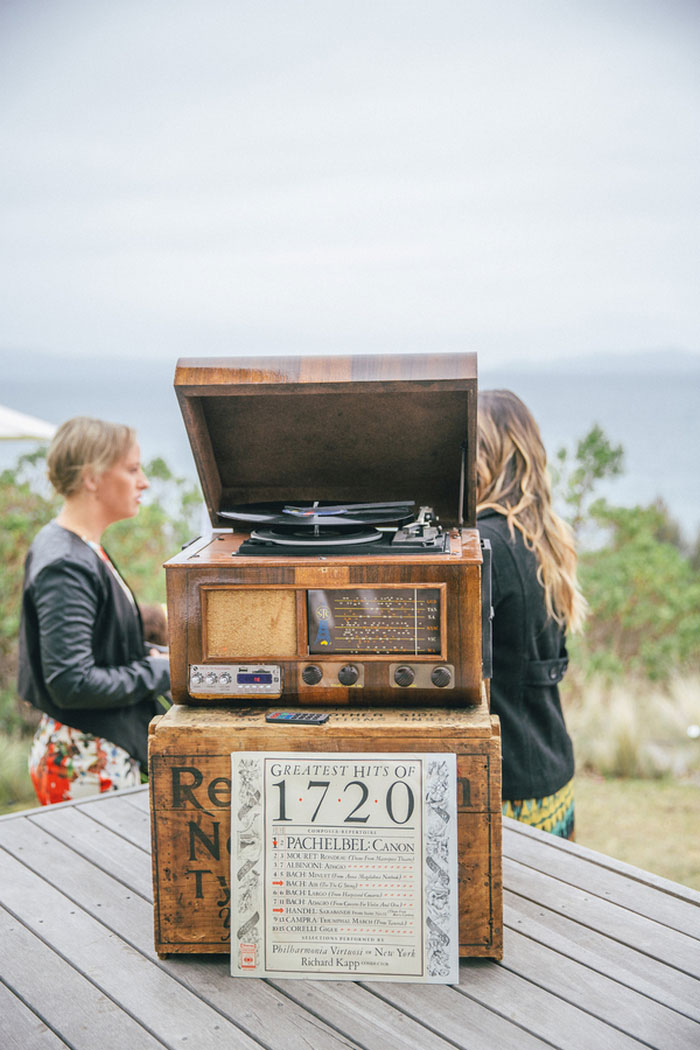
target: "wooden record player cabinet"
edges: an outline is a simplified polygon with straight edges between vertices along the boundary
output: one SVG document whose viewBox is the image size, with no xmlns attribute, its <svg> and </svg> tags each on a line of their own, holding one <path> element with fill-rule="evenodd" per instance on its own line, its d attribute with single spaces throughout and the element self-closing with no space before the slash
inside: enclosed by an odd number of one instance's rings
<svg viewBox="0 0 700 1050">
<path fill-rule="evenodd" d="M 176 367 L 175 384 L 213 528 L 236 531 L 194 543 L 166 564 L 173 698 L 180 703 L 226 701 L 215 689 L 194 691 L 190 674 L 202 664 L 214 675 L 218 665 L 268 661 L 281 666 L 283 703 L 479 704 L 482 675 L 481 552 L 475 525 L 476 367 L 474 353 L 342 358 L 184 360 Z M 415 502 L 415 510 L 430 506 L 451 538 L 449 553 L 392 556 L 370 546 L 352 548 L 358 553 L 336 556 L 332 547 L 311 556 L 286 556 L 284 547 L 272 557 L 241 556 L 237 547 L 250 528 L 221 514 L 238 505 L 313 501 L 344 503 Z M 353 688 L 341 688 L 330 651 L 318 657 L 324 680 L 311 687 L 302 680 L 303 661 L 309 662 L 311 621 L 305 608 L 305 589 L 407 587 L 439 588 L 441 652 L 418 655 L 411 661 L 414 680 L 402 695 L 394 686 L 395 666 L 403 660 L 400 650 L 345 649 L 356 654 L 362 680 Z M 431 681 L 429 663 L 448 665 L 449 686 L 439 689 Z"/>
<path fill-rule="evenodd" d="M 353 689 L 329 691 L 322 699 L 331 720 L 321 727 L 280 727 L 264 722 L 264 709 L 247 701 L 189 707 L 187 667 L 207 649 L 198 586 L 236 584 L 237 563 L 230 550 L 210 565 L 212 541 L 223 549 L 235 545 L 228 531 L 222 541 L 204 539 L 170 561 L 167 568 L 171 659 L 175 707 L 151 725 L 149 748 L 156 948 L 160 954 L 229 951 L 230 754 L 233 750 L 375 752 L 453 751 L 457 756 L 460 920 L 460 952 L 463 956 L 502 957 L 500 738 L 498 721 L 489 715 L 481 659 L 480 556 L 475 528 L 476 360 L 474 353 L 323 358 L 191 359 L 178 362 L 175 384 L 213 529 L 230 529 L 232 523 L 219 514 L 233 505 L 274 501 L 372 502 L 413 499 L 434 509 L 444 527 L 466 537 L 470 565 L 464 567 L 464 599 L 450 602 L 448 632 L 462 632 L 470 640 L 461 648 L 463 695 L 459 703 L 402 705 L 398 690 L 389 689 L 369 706 L 358 707 Z M 386 565 L 352 568 L 352 558 L 310 558 L 305 567 L 274 558 L 256 569 L 268 586 L 318 586 L 310 579 L 322 569 L 342 586 L 372 572 L 379 581 L 419 578 L 435 559 L 387 559 Z"/>
</svg>

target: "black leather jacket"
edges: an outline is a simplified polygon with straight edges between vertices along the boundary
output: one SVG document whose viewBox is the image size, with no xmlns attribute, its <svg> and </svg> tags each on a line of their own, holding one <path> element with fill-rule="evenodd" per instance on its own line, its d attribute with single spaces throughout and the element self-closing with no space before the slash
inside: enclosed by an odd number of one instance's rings
<svg viewBox="0 0 700 1050">
<path fill-rule="evenodd" d="M 153 715 L 163 712 L 155 698 L 169 689 L 168 660 L 148 656 L 138 606 L 131 602 L 109 568 L 91 548 L 76 535 L 53 522 L 41 529 L 26 558 L 19 652 L 18 689 L 23 698 L 62 723 L 116 743 L 145 766 L 147 759 L 147 726 Z"/>
<path fill-rule="evenodd" d="M 568 662 L 564 632 L 546 613 L 543 588 L 537 579 L 537 559 L 527 548 L 518 529 L 512 540 L 505 517 L 489 509 L 478 515 L 478 527 L 482 537 L 489 539 L 492 547 L 493 599 L 493 676 L 491 684 L 491 711 L 501 719 L 503 760 L 503 798 L 511 801 L 541 797 L 554 793 L 570 780 L 574 772 L 573 746 L 564 722 L 558 687 Z"/>
</svg>

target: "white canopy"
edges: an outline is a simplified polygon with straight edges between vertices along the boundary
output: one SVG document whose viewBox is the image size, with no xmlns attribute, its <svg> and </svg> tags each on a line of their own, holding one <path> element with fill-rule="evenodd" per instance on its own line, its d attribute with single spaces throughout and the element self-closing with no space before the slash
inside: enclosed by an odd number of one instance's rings
<svg viewBox="0 0 700 1050">
<path fill-rule="evenodd" d="M 40 440 L 50 440 L 57 429 L 55 425 L 0 405 L 0 439 L 7 440 L 29 439 Z"/>
</svg>

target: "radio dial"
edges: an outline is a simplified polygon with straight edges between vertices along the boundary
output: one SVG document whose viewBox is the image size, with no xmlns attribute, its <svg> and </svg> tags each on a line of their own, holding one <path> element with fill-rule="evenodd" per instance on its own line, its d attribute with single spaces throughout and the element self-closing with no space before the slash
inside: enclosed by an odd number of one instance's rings
<svg viewBox="0 0 700 1050">
<path fill-rule="evenodd" d="M 197 685 L 201 684 L 204 680 L 203 675 L 199 672 L 193 672 L 191 678 L 192 684 Z"/>
<path fill-rule="evenodd" d="M 206 682 L 210 685 L 214 685 L 217 681 L 217 675 L 213 672 L 211 672 L 206 675 Z"/>
<path fill-rule="evenodd" d="M 227 685 L 231 683 L 232 679 L 231 675 L 227 672 L 224 672 L 220 675 L 219 680 L 220 684 Z"/>
<path fill-rule="evenodd" d="M 444 666 L 436 666 L 431 673 L 431 680 L 436 687 L 443 688 L 450 684 L 452 677 L 450 669 Z"/>
<path fill-rule="evenodd" d="M 306 685 L 316 685 L 321 681 L 323 674 L 321 668 L 316 665 L 308 665 L 302 672 L 302 679 Z"/>
<path fill-rule="evenodd" d="M 415 672 L 410 666 L 402 665 L 395 670 L 394 675 L 395 682 L 398 686 L 407 687 L 413 683 L 415 676 Z"/>
<path fill-rule="evenodd" d="M 358 669 L 355 665 L 349 664 L 343 666 L 338 672 L 338 679 L 340 683 L 345 686 L 352 686 L 358 681 L 360 673 Z"/>
</svg>

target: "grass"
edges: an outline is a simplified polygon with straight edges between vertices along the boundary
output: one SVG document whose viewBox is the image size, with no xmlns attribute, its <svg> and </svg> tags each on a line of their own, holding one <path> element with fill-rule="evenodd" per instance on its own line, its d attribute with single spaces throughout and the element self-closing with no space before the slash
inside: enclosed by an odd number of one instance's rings
<svg viewBox="0 0 700 1050">
<path fill-rule="evenodd" d="M 700 890 L 700 838 L 697 833 L 700 822 L 700 784 L 687 781 L 636 779 L 608 779 L 594 775 L 577 775 L 575 783 L 576 809 L 576 839 L 577 843 L 690 887 Z"/>
<path fill-rule="evenodd" d="M 601 676 L 587 680 L 574 670 L 567 678 L 562 688 L 562 698 L 567 724 L 574 742 L 578 770 L 599 774 L 606 777 L 663 778 L 700 780 L 700 675 L 677 676 L 664 683 L 654 683 L 647 680 L 630 678 L 610 682 Z"/>
<path fill-rule="evenodd" d="M 700 675 L 675 676 L 663 684 L 631 678 L 609 681 L 601 676 L 589 680 L 573 672 L 565 681 L 562 696 L 567 723 L 574 742 L 577 767 L 576 786 L 576 840 L 582 845 L 696 889 L 700 889 L 700 843 L 696 830 L 700 823 Z"/>
<path fill-rule="evenodd" d="M 27 768 L 27 761 L 32 738 L 15 734 L 5 734 L 0 729 L 0 814 L 24 808 L 31 808 L 37 805 L 37 800 Z"/>
</svg>

